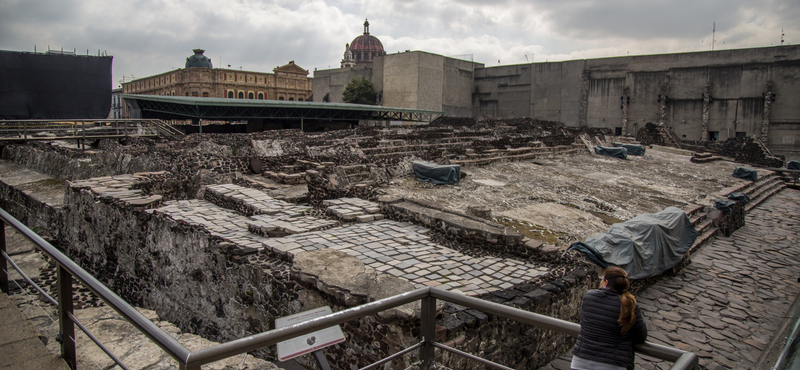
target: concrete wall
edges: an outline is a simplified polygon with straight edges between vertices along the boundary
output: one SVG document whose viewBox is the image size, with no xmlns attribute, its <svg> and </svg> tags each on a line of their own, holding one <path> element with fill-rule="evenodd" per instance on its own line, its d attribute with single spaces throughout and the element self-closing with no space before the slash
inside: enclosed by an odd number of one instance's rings
<svg viewBox="0 0 800 370">
<path fill-rule="evenodd" d="M 474 69 L 484 66 L 477 63 L 445 57 L 440 55 L 418 51 L 405 52 L 375 57 L 373 65 L 341 69 L 319 70 L 314 72 L 314 100 L 319 101 L 328 93 L 331 102 L 342 102 L 341 95 L 349 79 L 365 77 L 371 80 L 376 91 L 381 98 L 379 104 L 388 107 L 443 111 L 446 116 L 469 117 L 472 113 L 472 98 Z"/>
<path fill-rule="evenodd" d="M 322 70 L 314 71 L 314 81 L 312 89 L 313 101 L 318 102 L 322 102 L 326 94 L 329 96 L 329 102 L 336 103 L 343 103 L 342 97 L 345 87 L 351 80 L 365 78 L 372 81 L 373 77 L 372 66 L 355 66 L 357 67 Z M 381 91 L 376 88 L 376 92 Z"/>
<path fill-rule="evenodd" d="M 526 117 L 562 122 L 569 126 L 584 126 L 622 129 L 623 122 L 622 96 L 629 97 L 626 132 L 632 134 L 648 122 L 659 123 L 663 118 L 659 94 L 669 96 L 664 111 L 663 122 L 685 140 L 707 140 L 710 134 L 703 134 L 704 112 L 703 94 L 707 84 L 713 100 L 708 107 L 707 132 L 717 133 L 719 141 L 738 135 L 761 136 L 761 126 L 764 119 L 764 102 L 762 95 L 770 82 L 777 97 L 770 107 L 768 145 L 779 153 L 797 153 L 800 145 L 800 106 L 797 99 L 800 95 L 800 45 L 673 54 L 621 57 L 493 67 L 476 69 L 472 112 L 477 116 Z"/>
</svg>

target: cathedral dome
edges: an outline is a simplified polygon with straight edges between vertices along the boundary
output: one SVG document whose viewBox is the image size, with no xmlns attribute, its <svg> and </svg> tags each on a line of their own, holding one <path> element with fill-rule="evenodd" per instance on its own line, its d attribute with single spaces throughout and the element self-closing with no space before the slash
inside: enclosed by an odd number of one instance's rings
<svg viewBox="0 0 800 370">
<path fill-rule="evenodd" d="M 348 52 L 352 54 L 350 61 L 354 61 L 357 64 L 371 64 L 374 56 L 387 55 L 380 40 L 369 33 L 369 21 L 364 21 L 364 33 L 353 40 L 346 49 L 345 54 L 345 60 L 343 60 L 342 66 L 346 67 L 349 57 Z"/>
<path fill-rule="evenodd" d="M 213 67 L 211 61 L 211 59 L 204 55 L 203 56 L 204 50 L 200 49 L 193 49 L 194 55 L 186 58 L 185 68 L 207 68 L 212 69 Z"/>
</svg>

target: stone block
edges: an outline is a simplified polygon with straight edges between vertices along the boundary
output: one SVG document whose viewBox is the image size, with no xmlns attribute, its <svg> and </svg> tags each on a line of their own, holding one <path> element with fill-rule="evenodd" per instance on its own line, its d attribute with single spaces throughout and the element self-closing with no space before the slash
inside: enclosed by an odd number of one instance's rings
<svg viewBox="0 0 800 370">
<path fill-rule="evenodd" d="M 374 220 L 375 217 L 372 215 L 361 215 L 356 217 L 356 221 L 360 223 L 370 222 Z"/>
</svg>

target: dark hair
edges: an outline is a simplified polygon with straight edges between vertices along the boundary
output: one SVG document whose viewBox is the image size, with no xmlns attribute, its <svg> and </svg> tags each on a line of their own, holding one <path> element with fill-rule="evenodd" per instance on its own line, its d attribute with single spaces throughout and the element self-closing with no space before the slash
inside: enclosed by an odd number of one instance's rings
<svg viewBox="0 0 800 370">
<path fill-rule="evenodd" d="M 621 334 L 626 334 L 636 321 L 634 310 L 636 306 L 636 300 L 632 294 L 628 290 L 630 287 L 630 282 L 625 271 L 621 268 L 613 265 L 605 270 L 603 279 L 609 282 L 607 287 L 615 291 L 620 294 L 620 314 L 618 321 L 621 330 Z"/>
</svg>

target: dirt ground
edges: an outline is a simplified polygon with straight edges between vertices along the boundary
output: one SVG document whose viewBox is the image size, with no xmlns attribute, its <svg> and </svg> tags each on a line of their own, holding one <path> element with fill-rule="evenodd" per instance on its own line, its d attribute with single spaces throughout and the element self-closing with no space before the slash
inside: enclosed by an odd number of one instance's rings
<svg viewBox="0 0 800 370">
<path fill-rule="evenodd" d="M 683 207 L 688 204 L 713 205 L 713 192 L 747 181 L 732 176 L 733 170 L 741 164 L 724 161 L 701 164 L 690 163 L 690 156 L 648 149 L 644 157 L 629 156 L 627 160 L 588 154 L 524 162 L 499 163 L 478 167 L 465 167 L 461 170 L 469 175 L 457 185 L 436 185 L 416 180 L 414 176 L 396 180 L 386 189 L 386 193 L 432 202 L 448 209 L 464 212 L 468 206 L 485 206 L 490 208 L 496 221 L 516 229 L 529 237 L 565 247 L 573 241 L 607 230 L 610 224 L 627 220 L 639 214 L 658 212 L 669 206 Z"/>
</svg>

